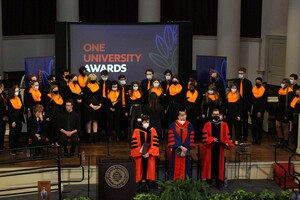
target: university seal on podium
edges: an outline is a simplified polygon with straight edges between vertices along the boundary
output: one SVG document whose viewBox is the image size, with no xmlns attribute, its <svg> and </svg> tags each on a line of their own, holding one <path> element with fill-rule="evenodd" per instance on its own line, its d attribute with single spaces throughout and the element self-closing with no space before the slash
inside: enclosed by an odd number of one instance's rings
<svg viewBox="0 0 300 200">
<path fill-rule="evenodd" d="M 109 167 L 105 173 L 105 180 L 108 185 L 112 188 L 117 188 L 115 189 L 121 188 L 125 185 L 126 185 L 129 179 L 129 173 L 127 169 L 124 166 L 120 165 L 113 165 Z"/>
</svg>

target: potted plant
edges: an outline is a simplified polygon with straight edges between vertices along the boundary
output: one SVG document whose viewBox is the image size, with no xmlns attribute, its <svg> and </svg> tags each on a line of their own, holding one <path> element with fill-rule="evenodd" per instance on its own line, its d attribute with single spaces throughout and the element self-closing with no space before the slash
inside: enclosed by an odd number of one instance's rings
<svg viewBox="0 0 300 200">
<path fill-rule="evenodd" d="M 160 199 L 163 200 L 187 200 L 185 199 L 194 200 L 204 200 L 209 199 L 209 186 L 205 181 L 201 180 L 194 180 L 188 178 L 188 179 L 184 180 L 178 179 L 174 181 L 159 182 L 157 183 L 161 186 L 162 190 L 160 194 Z"/>
<path fill-rule="evenodd" d="M 153 194 L 148 194 L 150 193 L 146 194 L 142 193 L 141 194 L 137 194 L 134 198 L 134 200 L 159 200 L 159 197 L 157 195 Z"/>
<path fill-rule="evenodd" d="M 256 196 L 253 192 L 247 192 L 241 189 L 237 189 L 237 191 L 236 189 L 232 195 L 231 194 L 231 199 L 234 200 L 253 200 L 257 197 Z"/>
</svg>

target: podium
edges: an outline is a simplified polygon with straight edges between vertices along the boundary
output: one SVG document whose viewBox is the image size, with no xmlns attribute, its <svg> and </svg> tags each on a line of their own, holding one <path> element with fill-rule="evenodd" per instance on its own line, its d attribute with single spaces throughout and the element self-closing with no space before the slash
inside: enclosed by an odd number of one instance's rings
<svg viewBox="0 0 300 200">
<path fill-rule="evenodd" d="M 136 185 L 135 180 L 135 163 L 133 160 L 111 159 L 107 159 L 101 160 L 98 156 L 97 161 L 97 199 L 106 200 L 118 199 L 119 200 L 132 200 L 135 194 Z"/>
</svg>

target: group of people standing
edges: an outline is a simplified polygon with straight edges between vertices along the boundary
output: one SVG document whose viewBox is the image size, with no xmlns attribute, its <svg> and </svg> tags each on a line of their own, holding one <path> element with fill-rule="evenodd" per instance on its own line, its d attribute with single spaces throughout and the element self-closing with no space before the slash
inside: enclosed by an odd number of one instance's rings
<svg viewBox="0 0 300 200">
<path fill-rule="evenodd" d="M 71 137 L 71 154 L 74 154 L 79 135 L 84 135 L 88 143 L 97 143 L 101 131 L 105 131 L 108 141 L 126 139 L 131 139 L 131 155 L 136 160 L 137 168 L 137 183 L 143 179 L 153 180 L 155 157 L 159 155 L 159 140 L 164 137 L 165 130 L 168 130 L 168 148 L 171 149 L 170 174 L 170 179 L 183 178 L 188 175 L 189 162 L 186 157 L 195 146 L 195 137 L 199 135 L 206 148 L 205 160 L 210 160 L 204 164 L 203 174 L 204 178 L 211 179 L 212 176 L 222 182 L 223 172 L 214 168 L 223 164 L 224 159 L 216 159 L 223 152 L 215 149 L 231 148 L 235 144 L 248 141 L 248 120 L 250 116 L 252 123 L 252 144 L 260 145 L 262 141 L 262 128 L 267 99 L 266 90 L 260 77 L 256 78 L 254 88 L 251 81 L 246 78 L 246 68 L 238 68 L 238 78 L 230 84 L 227 93 L 225 89 L 225 85 L 220 79 L 217 72 L 213 70 L 210 71 L 210 82 L 204 87 L 199 87 L 195 77 L 190 76 L 187 85 L 181 84 L 180 78 L 169 70 L 164 71 L 164 81 L 155 78 L 153 69 L 145 70 L 145 78 L 141 83 L 134 81 L 129 85 L 124 74 L 119 75 L 118 80 L 109 81 L 109 71 L 103 70 L 99 78 L 93 73 L 87 74 L 85 67 L 80 67 L 78 75 L 64 71 L 62 75 L 63 80 L 57 84 L 55 75 L 48 76 L 48 85 L 41 87 L 35 75 L 29 76 L 29 85 L 25 90 L 22 99 L 20 93 L 20 88 L 16 85 L 10 88 L 6 99 L 3 94 L 4 84 L 0 83 L 0 117 L 0 148 L 3 149 L 5 125 L 8 121 L 10 130 L 9 139 L 9 148 L 16 148 L 21 146 L 19 138 L 25 113 L 28 119 L 28 132 L 34 144 L 42 144 L 46 138 L 52 143 L 63 147 L 65 154 L 69 154 L 66 143 L 67 139 Z M 289 134 L 288 124 L 291 119 L 298 128 L 298 115 L 300 111 L 299 97 L 300 89 L 296 83 L 298 78 L 296 74 L 291 74 L 289 79 L 283 79 L 278 94 L 279 100 L 276 119 L 276 128 L 281 147 L 287 147 Z M 148 166 L 150 170 L 147 175 L 144 169 Z M 296 127 L 293 131 L 296 138 Z"/>
</svg>

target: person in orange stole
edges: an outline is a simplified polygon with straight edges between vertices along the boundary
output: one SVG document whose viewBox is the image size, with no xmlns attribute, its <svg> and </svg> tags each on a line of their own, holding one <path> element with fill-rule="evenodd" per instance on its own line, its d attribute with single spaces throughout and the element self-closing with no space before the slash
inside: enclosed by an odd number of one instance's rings
<svg viewBox="0 0 300 200">
<path fill-rule="evenodd" d="M 156 157 L 159 156 L 159 141 L 157 133 L 155 128 L 149 126 L 150 122 L 150 118 L 147 114 L 142 117 L 142 126 L 134 130 L 132 135 L 131 144 L 131 155 L 135 161 L 136 167 L 136 182 L 139 182 L 140 186 L 143 182 L 155 181 L 155 167 Z"/>
<path fill-rule="evenodd" d="M 178 120 L 169 125 L 168 140 L 168 148 L 172 148 L 172 153 L 170 163 L 169 175 L 171 180 L 175 180 L 179 178 L 183 180 L 187 177 L 191 178 L 190 163 L 189 155 L 190 151 L 195 148 L 194 139 L 194 132 L 193 125 L 188 121 L 186 119 L 187 116 L 185 111 L 180 110 L 178 113 Z"/>
<path fill-rule="evenodd" d="M 224 155 L 224 149 L 229 149 L 234 146 L 230 138 L 229 133 L 229 129 L 227 123 L 220 120 L 220 112 L 218 108 L 214 108 L 212 114 L 212 120 L 204 125 L 203 130 L 202 141 L 204 144 L 204 151 L 203 155 L 204 155 L 202 166 L 203 165 L 202 178 L 207 180 L 210 184 L 213 178 L 214 180 L 215 178 L 217 187 L 219 188 L 223 185 L 224 177 L 225 162 Z"/>
</svg>

